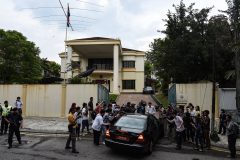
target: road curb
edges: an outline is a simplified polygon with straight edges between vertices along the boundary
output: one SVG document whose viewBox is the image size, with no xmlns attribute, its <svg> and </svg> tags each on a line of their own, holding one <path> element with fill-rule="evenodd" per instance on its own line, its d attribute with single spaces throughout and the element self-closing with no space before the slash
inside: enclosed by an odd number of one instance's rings
<svg viewBox="0 0 240 160">
<path fill-rule="evenodd" d="M 215 142 L 211 141 L 211 146 L 219 148 L 227 149 L 228 151 L 228 144 L 216 144 Z M 236 150 L 239 151 L 240 151 L 240 146 L 236 146 Z"/>
<path fill-rule="evenodd" d="M 47 137 L 66 137 L 70 134 L 66 131 L 50 131 L 34 130 L 21 130 L 21 134 L 26 135 L 34 136 Z M 94 136 L 91 134 L 87 134 L 83 136 L 81 134 L 80 138 L 91 138 Z"/>
</svg>

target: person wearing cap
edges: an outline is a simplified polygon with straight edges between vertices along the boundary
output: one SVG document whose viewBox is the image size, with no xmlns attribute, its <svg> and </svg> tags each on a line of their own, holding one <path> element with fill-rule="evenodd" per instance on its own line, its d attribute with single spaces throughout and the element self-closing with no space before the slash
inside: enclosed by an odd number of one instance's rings
<svg viewBox="0 0 240 160">
<path fill-rule="evenodd" d="M 23 119 L 21 115 L 18 113 L 18 109 L 17 108 L 13 108 L 12 112 L 6 116 L 5 120 L 9 125 L 8 143 L 9 144 L 8 149 L 12 148 L 12 144 L 13 134 L 15 133 L 16 136 L 19 144 L 21 144 L 20 127 L 22 127 L 22 123 Z"/>
<path fill-rule="evenodd" d="M 7 117 L 10 113 L 12 109 L 12 106 L 8 105 L 8 101 L 4 101 L 4 105 L 2 107 L 2 116 L 1 127 L 1 131 L 0 135 L 5 134 L 7 134 L 8 128 L 8 124 L 6 120 Z"/>
</svg>

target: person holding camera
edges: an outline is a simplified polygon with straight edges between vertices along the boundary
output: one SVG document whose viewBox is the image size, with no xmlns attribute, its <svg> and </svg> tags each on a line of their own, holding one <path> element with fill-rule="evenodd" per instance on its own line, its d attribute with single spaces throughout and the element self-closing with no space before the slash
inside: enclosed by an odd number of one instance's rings
<svg viewBox="0 0 240 160">
<path fill-rule="evenodd" d="M 72 149 L 72 153 L 79 153 L 76 149 L 76 132 L 77 122 L 76 122 L 78 118 L 74 116 L 75 111 L 76 113 L 76 108 L 70 108 L 68 118 L 68 122 L 69 122 L 68 126 L 69 136 L 66 143 L 65 149 Z M 72 142 L 72 147 L 70 147 L 70 142 Z"/>
</svg>

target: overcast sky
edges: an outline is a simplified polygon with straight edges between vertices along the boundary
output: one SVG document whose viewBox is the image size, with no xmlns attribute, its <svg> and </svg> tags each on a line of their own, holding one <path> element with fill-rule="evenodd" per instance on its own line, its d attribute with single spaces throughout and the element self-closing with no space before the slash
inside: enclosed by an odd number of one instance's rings
<svg viewBox="0 0 240 160">
<path fill-rule="evenodd" d="M 70 8 L 79 8 L 77 9 L 70 9 L 71 15 L 71 24 L 76 31 L 68 31 L 68 39 L 73 39 L 91 37 L 102 37 L 117 38 L 121 39 L 122 45 L 123 47 L 146 51 L 149 49 L 149 45 L 153 40 L 154 38 L 163 37 L 156 30 L 163 30 L 165 25 L 163 21 L 166 17 L 168 10 L 173 10 L 172 4 L 179 4 L 180 0 L 61 0 L 64 6 L 67 7 L 67 3 L 69 3 Z M 63 11 L 59 8 L 50 8 L 53 7 L 60 7 L 59 0 L 0 0 L 0 28 L 6 30 L 16 30 L 20 32 L 39 47 L 41 51 L 40 56 L 60 63 L 60 59 L 58 53 L 64 51 L 65 27 L 65 21 Z M 185 4 L 195 3 L 195 8 L 201 9 L 201 8 L 215 6 L 211 14 L 212 15 L 219 13 L 218 10 L 225 10 L 227 7 L 225 0 L 184 0 Z M 40 7 L 50 7 L 48 8 L 38 8 Z"/>
</svg>

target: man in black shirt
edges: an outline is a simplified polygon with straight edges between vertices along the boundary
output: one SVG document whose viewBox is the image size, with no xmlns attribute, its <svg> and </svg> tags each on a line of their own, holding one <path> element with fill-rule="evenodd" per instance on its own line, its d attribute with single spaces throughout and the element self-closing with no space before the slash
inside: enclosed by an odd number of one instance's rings
<svg viewBox="0 0 240 160">
<path fill-rule="evenodd" d="M 90 122 L 94 119 L 92 119 L 93 107 L 93 97 L 90 97 L 90 101 L 88 103 L 88 109 L 89 113 L 87 114 L 89 114 Z"/>
<path fill-rule="evenodd" d="M 19 109 L 15 108 L 13 110 L 5 119 L 10 126 L 9 127 L 9 132 L 8 139 L 9 147 L 8 147 L 9 149 L 12 148 L 12 144 L 13 134 L 15 133 L 16 136 L 19 143 L 20 145 L 21 143 L 20 131 L 19 128 L 21 127 L 23 118 L 22 117 L 18 112 L 18 110 Z"/>
<path fill-rule="evenodd" d="M 226 133 L 226 114 L 224 109 L 221 109 L 221 113 L 219 118 L 220 120 L 219 126 L 219 130 L 218 134 L 221 134 L 221 132 L 224 136 Z M 223 133 L 222 131 L 223 128 Z"/>
</svg>

